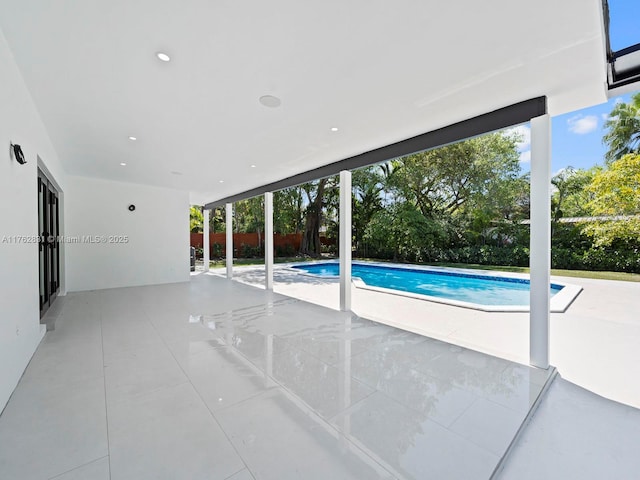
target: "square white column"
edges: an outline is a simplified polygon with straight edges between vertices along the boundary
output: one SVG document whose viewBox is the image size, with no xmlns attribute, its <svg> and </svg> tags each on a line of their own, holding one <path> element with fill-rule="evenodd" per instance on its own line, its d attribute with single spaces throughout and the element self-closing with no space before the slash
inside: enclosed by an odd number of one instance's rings
<svg viewBox="0 0 640 480">
<path fill-rule="evenodd" d="M 210 242 L 209 227 L 210 211 L 207 209 L 203 209 L 203 254 L 204 272 L 208 272 L 210 265 Z"/>
<path fill-rule="evenodd" d="M 351 311 L 351 291 L 352 235 L 352 179 L 350 171 L 340 171 L 340 201 L 339 224 L 339 251 L 340 273 L 340 311 Z"/>
<path fill-rule="evenodd" d="M 227 203 L 226 206 L 226 269 L 226 275 L 228 279 L 232 279 L 233 275 L 233 203 Z"/>
<path fill-rule="evenodd" d="M 531 119 L 531 187 L 530 202 L 531 206 L 530 239 L 530 361 L 531 365 L 542 368 L 549 368 L 550 285 L 551 253 L 551 125 L 549 114 Z"/>
<path fill-rule="evenodd" d="M 273 290 L 273 275 L 274 253 L 274 243 L 273 220 L 273 192 L 266 192 L 264 196 L 265 232 L 265 288 L 268 290 Z"/>
</svg>

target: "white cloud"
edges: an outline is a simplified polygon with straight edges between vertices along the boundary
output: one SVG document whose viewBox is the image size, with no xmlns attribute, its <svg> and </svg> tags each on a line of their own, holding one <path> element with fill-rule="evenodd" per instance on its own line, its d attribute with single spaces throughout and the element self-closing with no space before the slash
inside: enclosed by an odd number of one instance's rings
<svg viewBox="0 0 640 480">
<path fill-rule="evenodd" d="M 508 136 L 515 136 L 520 139 L 516 145 L 519 155 L 519 160 L 520 164 L 528 164 L 531 160 L 531 153 L 530 149 L 531 145 L 531 128 L 527 125 L 521 125 L 504 130 L 504 133 Z"/>
<path fill-rule="evenodd" d="M 517 143 L 517 147 L 519 151 L 525 150 L 530 147 L 531 139 L 531 130 L 529 126 L 525 125 L 521 125 L 506 130 L 506 135 L 514 134 L 518 136 L 521 140 Z"/>
<path fill-rule="evenodd" d="M 577 115 L 567 120 L 568 125 L 571 132 L 577 134 L 582 135 L 590 133 L 596 130 L 598 126 L 598 117 L 594 115 L 585 116 Z"/>
</svg>

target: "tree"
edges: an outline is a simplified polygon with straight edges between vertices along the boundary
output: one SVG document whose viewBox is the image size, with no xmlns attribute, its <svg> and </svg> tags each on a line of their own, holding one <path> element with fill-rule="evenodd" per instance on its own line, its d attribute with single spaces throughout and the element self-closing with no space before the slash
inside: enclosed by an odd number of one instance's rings
<svg viewBox="0 0 640 480">
<path fill-rule="evenodd" d="M 428 151 L 407 156 L 396 161 L 389 180 L 397 195 L 416 205 L 425 217 L 435 218 L 445 215 L 454 215 L 466 207 L 471 208 L 481 204 L 485 204 L 497 194 L 505 194 L 502 190 L 510 180 L 518 178 L 520 169 L 516 137 L 499 133 L 494 133 Z"/>
<path fill-rule="evenodd" d="M 587 188 L 600 168 L 598 166 L 588 170 L 580 169 L 575 169 L 570 166 L 557 173 L 551 180 L 554 190 L 552 197 L 551 208 L 552 219 L 556 222 L 563 217 L 587 216 L 591 214 L 589 207 L 589 203 L 593 196 Z"/>
<path fill-rule="evenodd" d="M 382 203 L 381 193 L 384 188 L 384 184 L 385 178 L 383 174 L 386 171 L 380 166 L 373 166 L 354 171 L 352 176 L 353 194 L 353 207 L 352 214 L 353 232 L 355 240 L 355 246 L 358 252 L 361 252 L 362 241 L 366 229 L 374 215 L 383 208 Z"/>
<path fill-rule="evenodd" d="M 304 199 L 303 198 L 303 189 L 299 186 L 295 186 L 278 191 L 274 193 L 274 231 L 285 234 L 292 233 L 298 233 L 302 231 L 304 221 L 303 214 Z"/>
<path fill-rule="evenodd" d="M 226 212 L 224 207 L 218 207 L 210 210 L 210 221 L 209 219 L 210 227 L 210 232 L 214 233 L 217 232 L 226 232 Z"/>
<path fill-rule="evenodd" d="M 528 186 L 520 174 L 519 154 L 516 146 L 520 139 L 517 134 L 493 133 L 436 149 L 407 156 L 391 162 L 387 182 L 393 194 L 392 202 L 404 201 L 414 205 L 424 217 L 445 226 L 449 244 L 442 247 L 462 246 L 471 243 L 484 243 L 486 235 L 496 222 L 512 222 L 519 218 L 519 212 L 528 205 Z"/>
<path fill-rule="evenodd" d="M 530 218 L 530 212 L 531 208 L 530 201 L 530 173 L 528 172 L 515 179 L 509 180 L 503 186 L 507 194 L 501 197 L 495 197 L 492 199 L 495 203 L 501 220 L 509 221 L 513 223 L 517 223 L 521 220 Z"/>
<path fill-rule="evenodd" d="M 329 180 L 328 178 L 324 178 L 317 181 L 306 183 L 301 186 L 307 197 L 307 205 L 305 211 L 305 228 L 301 244 L 300 252 L 306 255 L 317 256 L 321 256 L 320 229 L 323 217 L 324 197 Z"/>
<path fill-rule="evenodd" d="M 204 218 L 200 207 L 192 206 L 190 208 L 190 233 L 201 233 L 203 230 L 203 226 Z"/>
<path fill-rule="evenodd" d="M 605 154 L 605 158 L 608 163 L 612 162 L 630 153 L 638 153 L 640 149 L 640 93 L 637 93 L 631 97 L 631 101 L 628 103 L 623 102 L 616 104 L 604 125 L 607 131 L 602 140 L 609 148 Z"/>
<path fill-rule="evenodd" d="M 376 257 L 407 261 L 426 261 L 433 260 L 431 252 L 437 247 L 447 243 L 447 233 L 440 222 L 426 217 L 413 205 L 405 202 L 397 202 L 375 213 L 366 228 L 363 240 L 368 250 Z"/>
<path fill-rule="evenodd" d="M 588 189 L 593 195 L 593 200 L 588 204 L 594 215 L 611 216 L 626 216 L 626 218 L 615 221 L 605 221 L 593 222 L 585 226 L 583 231 L 594 239 L 595 246 L 610 246 L 616 242 L 632 242 L 637 244 L 640 232 L 640 154 L 628 154 L 611 163 L 607 168 L 596 173 Z"/>
<path fill-rule="evenodd" d="M 234 206 L 235 220 L 235 231 L 238 233 L 251 233 L 255 232 L 259 233 L 264 230 L 264 197 L 261 195 L 236 202 Z"/>
</svg>

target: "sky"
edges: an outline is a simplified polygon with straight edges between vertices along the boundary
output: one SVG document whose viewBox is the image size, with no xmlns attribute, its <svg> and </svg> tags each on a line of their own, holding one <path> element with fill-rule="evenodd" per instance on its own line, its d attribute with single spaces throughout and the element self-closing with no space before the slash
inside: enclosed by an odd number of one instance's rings
<svg viewBox="0 0 640 480">
<path fill-rule="evenodd" d="M 612 50 L 617 51 L 630 46 L 640 43 L 640 1 L 636 0 L 608 0 L 610 17 L 610 41 Z"/>
<path fill-rule="evenodd" d="M 634 92 L 620 96 L 612 98 L 606 103 L 558 116 L 552 118 L 552 174 L 558 173 L 562 169 L 570 166 L 576 168 L 589 168 L 597 164 L 603 165 L 606 148 L 602 141 L 605 132 L 604 123 L 616 102 L 628 102 Z M 640 43 L 640 0 L 609 0 L 610 20 L 610 36 L 611 48 L 615 51 Z M 515 128 L 524 139 L 519 146 L 521 166 L 524 172 L 529 171 L 530 153 L 530 128 L 524 125 Z"/>
<path fill-rule="evenodd" d="M 552 118 L 552 176 L 567 167 L 588 169 L 597 164 L 604 165 L 604 154 L 607 149 L 602 140 L 605 131 L 604 125 L 609 114 L 617 102 L 629 102 L 634 92 L 612 98 L 606 103 L 561 115 Z M 523 139 L 518 146 L 520 153 L 520 163 L 523 172 L 528 172 L 530 168 L 530 145 L 531 137 L 530 128 L 528 124 L 513 128 Z"/>
<path fill-rule="evenodd" d="M 604 164 L 604 154 L 607 148 L 602 141 L 605 131 L 604 124 L 616 102 L 630 102 L 631 93 L 621 96 L 612 98 L 606 103 L 555 117 L 552 120 L 552 172 L 556 173 L 560 169 L 570 166 L 577 168 L 589 168 L 597 164 Z"/>
</svg>

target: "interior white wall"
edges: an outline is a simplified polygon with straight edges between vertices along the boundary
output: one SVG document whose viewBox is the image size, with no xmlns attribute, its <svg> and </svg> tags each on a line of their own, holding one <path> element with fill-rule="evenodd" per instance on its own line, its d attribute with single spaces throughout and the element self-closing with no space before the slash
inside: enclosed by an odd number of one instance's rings
<svg viewBox="0 0 640 480">
<path fill-rule="evenodd" d="M 79 177 L 69 175 L 65 198 L 66 234 L 68 238 L 77 238 L 103 236 L 107 238 L 107 243 L 93 243 L 83 242 L 66 244 L 66 278 L 68 291 L 76 291 L 188 281 L 190 277 L 189 246 L 189 196 L 187 192 L 163 188 Z M 121 241 L 124 236 L 127 240 L 121 243 L 109 243 L 109 237 L 115 237 L 115 242 Z M 136 206 L 135 211 L 130 212 L 127 207 L 132 204 Z"/>
<path fill-rule="evenodd" d="M 0 153 L 0 411 L 2 410 L 44 334 L 39 318 L 38 243 L 31 242 L 12 243 L 13 236 L 36 236 L 38 232 L 37 201 L 37 168 L 39 156 L 58 185 L 64 190 L 66 177 L 41 119 L 12 56 L 2 32 L 0 32 Z M 21 144 L 28 164 L 20 165 L 14 160 L 10 151 L 10 143 Z"/>
</svg>

